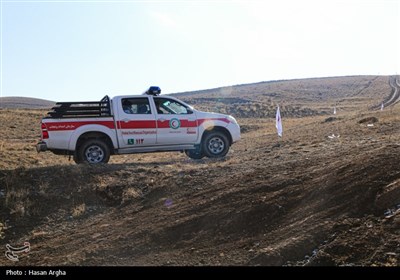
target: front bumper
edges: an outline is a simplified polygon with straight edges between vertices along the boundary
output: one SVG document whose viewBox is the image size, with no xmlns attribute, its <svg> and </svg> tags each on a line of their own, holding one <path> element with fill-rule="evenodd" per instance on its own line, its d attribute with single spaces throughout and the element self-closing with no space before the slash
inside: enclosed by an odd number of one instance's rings
<svg viewBox="0 0 400 280">
<path fill-rule="evenodd" d="M 240 140 L 241 139 L 240 126 L 237 124 L 230 122 L 226 128 L 227 128 L 231 134 L 232 139 L 232 143 L 234 143 Z"/>
<path fill-rule="evenodd" d="M 47 151 L 47 144 L 45 142 L 41 141 L 42 142 L 37 143 L 36 147 L 36 151 L 39 153 L 42 152 Z"/>
</svg>

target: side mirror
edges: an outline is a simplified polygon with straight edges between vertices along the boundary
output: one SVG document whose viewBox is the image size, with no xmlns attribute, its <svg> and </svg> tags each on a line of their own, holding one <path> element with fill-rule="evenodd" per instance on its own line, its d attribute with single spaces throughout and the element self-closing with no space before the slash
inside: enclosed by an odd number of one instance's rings
<svg viewBox="0 0 400 280">
<path fill-rule="evenodd" d="M 193 111 L 192 110 L 188 108 L 187 110 L 187 114 L 193 114 Z"/>
</svg>

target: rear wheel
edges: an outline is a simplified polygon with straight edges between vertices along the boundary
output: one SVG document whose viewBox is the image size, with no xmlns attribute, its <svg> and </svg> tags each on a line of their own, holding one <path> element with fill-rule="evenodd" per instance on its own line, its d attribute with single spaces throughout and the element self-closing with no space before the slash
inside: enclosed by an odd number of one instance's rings
<svg viewBox="0 0 400 280">
<path fill-rule="evenodd" d="M 98 139 L 89 139 L 84 142 L 79 148 L 78 153 L 74 158 L 75 162 L 80 163 L 98 164 L 102 163 L 106 163 L 109 161 L 110 155 L 110 150 L 106 143 L 102 140 Z"/>
<path fill-rule="evenodd" d="M 228 153 L 229 149 L 229 143 L 228 139 L 225 134 L 219 131 L 215 131 L 207 134 L 204 139 L 202 145 L 202 151 L 203 149 L 205 155 L 210 158 L 216 158 L 223 157 Z"/>
</svg>

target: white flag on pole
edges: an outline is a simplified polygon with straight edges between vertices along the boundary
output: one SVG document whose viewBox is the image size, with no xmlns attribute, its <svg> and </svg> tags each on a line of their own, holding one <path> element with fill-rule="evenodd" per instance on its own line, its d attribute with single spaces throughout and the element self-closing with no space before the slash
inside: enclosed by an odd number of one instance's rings
<svg viewBox="0 0 400 280">
<path fill-rule="evenodd" d="M 383 111 L 384 107 L 384 103 L 382 101 L 381 107 L 381 111 Z"/>
<path fill-rule="evenodd" d="M 283 130 L 282 126 L 282 122 L 280 113 L 280 109 L 278 105 L 276 115 L 276 125 L 278 136 L 282 137 Z"/>
</svg>

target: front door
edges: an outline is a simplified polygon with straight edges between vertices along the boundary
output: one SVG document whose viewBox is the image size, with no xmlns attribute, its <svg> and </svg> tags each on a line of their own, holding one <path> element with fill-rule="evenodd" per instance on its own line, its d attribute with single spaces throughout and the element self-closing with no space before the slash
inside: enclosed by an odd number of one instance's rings
<svg viewBox="0 0 400 280">
<path fill-rule="evenodd" d="M 195 143 L 198 137 L 198 128 L 196 115 L 185 105 L 173 99 L 161 97 L 155 97 L 154 100 L 157 111 L 157 144 L 163 145 L 164 144 L 191 144 Z"/>
<path fill-rule="evenodd" d="M 130 97 L 128 98 L 122 98 L 119 105 L 119 119 L 117 123 L 120 148 L 129 148 L 153 145 L 156 143 L 157 133 L 155 114 L 151 109 L 148 97 Z"/>
</svg>

